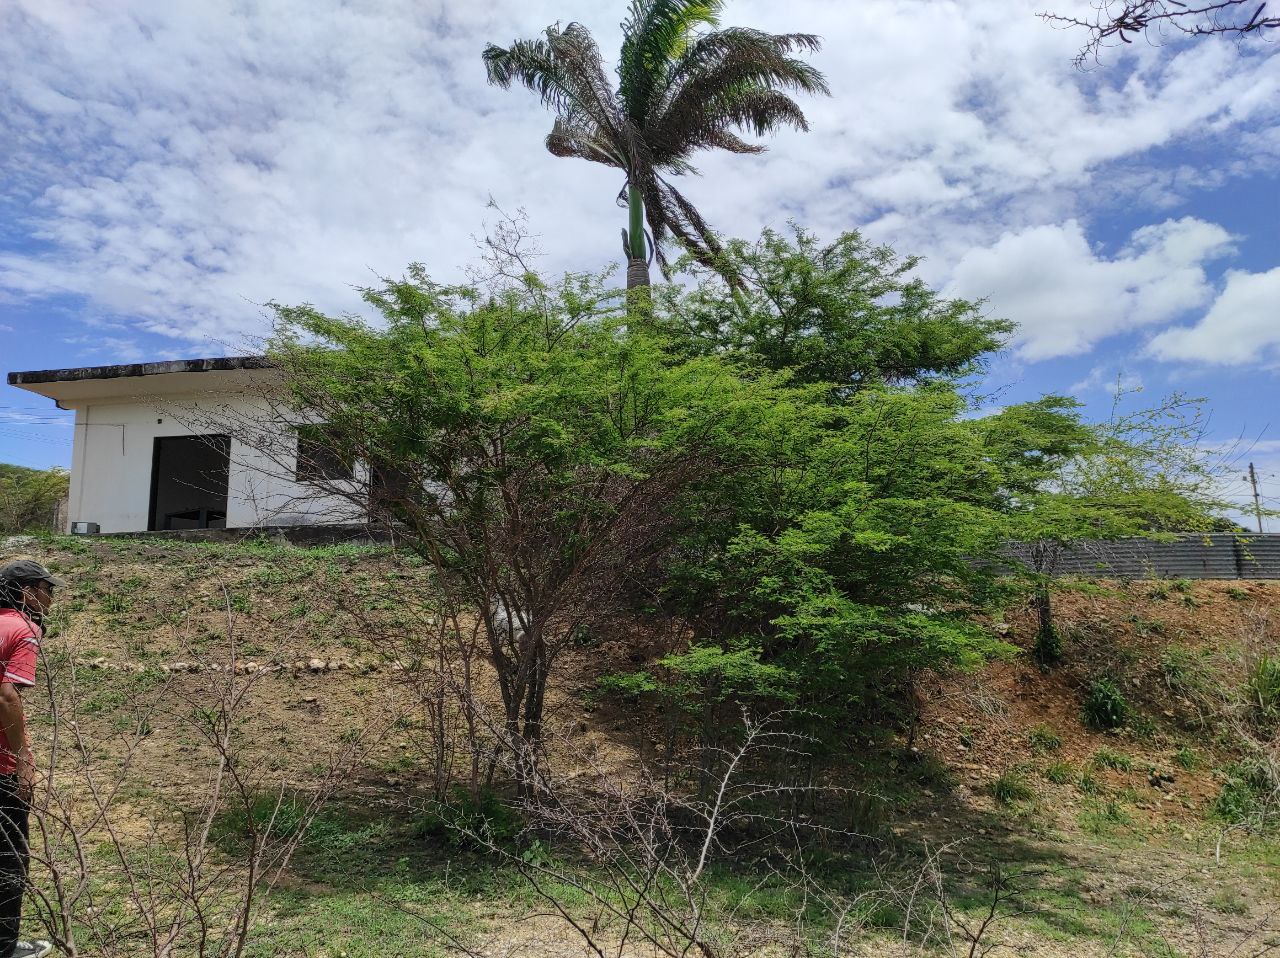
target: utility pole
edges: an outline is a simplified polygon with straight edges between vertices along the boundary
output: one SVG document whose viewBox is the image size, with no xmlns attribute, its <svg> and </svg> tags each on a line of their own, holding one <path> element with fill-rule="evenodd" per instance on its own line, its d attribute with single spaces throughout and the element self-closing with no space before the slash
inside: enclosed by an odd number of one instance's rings
<svg viewBox="0 0 1280 958">
<path fill-rule="evenodd" d="M 1251 484 L 1254 503 L 1254 509 L 1259 533 L 1263 533 L 1263 526 L 1262 513 L 1256 473 L 1253 462 L 1250 462 L 1248 469 L 1248 478 Z"/>
</svg>

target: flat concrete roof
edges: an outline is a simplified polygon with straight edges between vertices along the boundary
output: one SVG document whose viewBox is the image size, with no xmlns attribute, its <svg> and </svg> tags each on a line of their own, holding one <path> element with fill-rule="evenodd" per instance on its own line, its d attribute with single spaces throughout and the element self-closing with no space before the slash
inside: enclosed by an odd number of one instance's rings
<svg viewBox="0 0 1280 958">
<path fill-rule="evenodd" d="M 212 392 L 242 389 L 255 382 L 260 383 L 263 375 L 274 368 L 263 356 L 245 356 L 195 359 L 158 362 L 12 372 L 7 375 L 8 384 L 69 405 L 64 408 L 111 399 L 136 399 L 152 395 Z"/>
<path fill-rule="evenodd" d="M 10 372 L 7 377 L 8 384 L 17 386 L 61 382 L 76 382 L 179 373 L 192 373 L 260 369 L 272 368 L 265 357 L 258 356 L 192 359 L 147 363 L 140 363 L 30 371 Z"/>
</svg>

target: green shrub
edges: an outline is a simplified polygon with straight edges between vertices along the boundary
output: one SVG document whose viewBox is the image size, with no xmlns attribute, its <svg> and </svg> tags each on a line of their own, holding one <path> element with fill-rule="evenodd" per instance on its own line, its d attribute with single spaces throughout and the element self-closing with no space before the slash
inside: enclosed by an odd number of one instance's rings
<svg viewBox="0 0 1280 958">
<path fill-rule="evenodd" d="M 1175 754 L 1173 758 L 1174 763 L 1184 770 L 1191 771 L 1198 767 L 1200 759 L 1198 754 L 1194 749 L 1187 747 L 1182 747 Z"/>
<path fill-rule="evenodd" d="M 631 673 L 611 673 L 599 677 L 596 684 L 600 693 L 621 699 L 627 702 L 635 702 L 647 695 L 659 692 L 662 687 L 650 673 L 642 671 Z"/>
<path fill-rule="evenodd" d="M 1230 599 L 1234 601 L 1246 601 L 1251 597 L 1246 590 L 1239 587 L 1231 587 L 1227 589 L 1227 594 Z"/>
<path fill-rule="evenodd" d="M 1081 773 L 1077 781 L 1077 787 L 1083 794 L 1090 795 L 1097 795 L 1102 794 L 1105 790 L 1101 784 L 1093 776 L 1088 770 Z"/>
<path fill-rule="evenodd" d="M 1075 776 L 1075 768 L 1070 762 L 1059 760 L 1050 764 L 1044 769 L 1043 774 L 1046 779 L 1054 784 L 1063 785 L 1069 784 Z"/>
<path fill-rule="evenodd" d="M 1032 651 L 1033 658 L 1043 669 L 1047 669 L 1061 661 L 1063 654 L 1063 641 L 1059 630 L 1051 624 L 1038 629 Z"/>
<path fill-rule="evenodd" d="M 1101 678 L 1093 681 L 1088 689 L 1083 706 L 1083 715 L 1086 726 L 1098 730 L 1107 730 L 1121 728 L 1128 722 L 1131 710 L 1129 705 L 1117 685 L 1111 679 Z"/>
<path fill-rule="evenodd" d="M 998 802 L 1008 805 L 1031 799 L 1035 793 L 1021 773 L 1015 770 L 1005 771 L 993 784 L 992 789 L 994 797 Z"/>
<path fill-rule="evenodd" d="M 473 796 L 465 789 L 456 786 L 447 801 L 434 803 L 414 824 L 414 836 L 420 838 L 438 838 L 458 847 L 484 847 L 488 844 L 507 845 L 514 841 L 522 829 L 521 823 L 513 809 L 491 790 L 484 790 L 477 796 Z"/>
<path fill-rule="evenodd" d="M 1033 753 L 1043 755 L 1061 748 L 1062 739 L 1047 725 L 1042 723 L 1031 730 L 1028 737 L 1029 743 Z"/>
<path fill-rule="evenodd" d="M 1213 808 L 1214 815 L 1224 822 L 1246 826 L 1259 831 L 1274 827 L 1280 812 L 1280 780 L 1274 767 L 1262 759 L 1244 759 L 1230 767 Z"/>
<path fill-rule="evenodd" d="M 1280 656 L 1261 655 L 1250 669 L 1244 685 L 1244 693 L 1254 720 L 1259 725 L 1268 726 L 1280 720 Z"/>
<path fill-rule="evenodd" d="M 1095 752 L 1091 760 L 1092 765 L 1096 768 L 1107 768 L 1121 772 L 1131 772 L 1134 766 L 1132 760 L 1127 756 L 1106 748 L 1101 748 Z"/>
</svg>

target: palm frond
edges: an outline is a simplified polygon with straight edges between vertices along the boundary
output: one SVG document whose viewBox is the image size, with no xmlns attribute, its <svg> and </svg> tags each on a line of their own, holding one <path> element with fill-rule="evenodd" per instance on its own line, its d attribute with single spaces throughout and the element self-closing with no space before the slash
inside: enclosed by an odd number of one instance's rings
<svg viewBox="0 0 1280 958">
<path fill-rule="evenodd" d="M 559 115 L 581 114 L 606 130 L 616 128 L 618 111 L 611 87 L 605 75 L 598 48 L 589 32 L 579 24 L 571 23 L 563 30 L 557 25 L 547 28 L 543 39 L 514 41 L 507 49 L 489 43 L 483 54 L 489 83 L 506 88 L 517 82 L 538 95 L 543 104 Z"/>
<path fill-rule="evenodd" d="M 729 28 L 704 35 L 682 56 L 669 73 L 661 93 L 651 105 L 650 118 L 665 112 L 672 102 L 689 84 L 699 80 L 706 84 L 724 71 L 754 66 L 759 77 L 770 78 L 770 85 L 813 94 L 829 94 L 829 89 L 822 74 L 810 65 L 793 57 L 792 54 L 816 52 L 821 46 L 821 39 L 811 33 L 770 34 L 748 28 Z"/>
<path fill-rule="evenodd" d="M 641 123 L 648 110 L 651 97 L 673 65 L 690 47 L 694 32 L 700 27 L 717 27 L 724 0 L 632 0 L 628 16 L 622 25 L 624 38 L 618 69 L 621 97 L 628 117 L 637 124 Z"/>
<path fill-rule="evenodd" d="M 664 276 L 670 277 L 671 262 L 665 251 L 668 234 L 672 238 L 700 264 L 720 272 L 729 283 L 737 285 L 741 279 L 727 270 L 719 235 L 708 225 L 694 205 L 675 188 L 660 178 L 654 177 L 643 191 L 646 207 L 646 214 L 655 245 L 655 255 Z"/>
<path fill-rule="evenodd" d="M 619 154 L 615 143 L 609 139 L 600 135 L 596 127 L 589 123 L 576 123 L 570 118 L 558 117 L 545 141 L 548 151 L 557 156 L 579 158 L 617 168 L 626 169 L 626 157 Z"/>
<path fill-rule="evenodd" d="M 599 48 L 589 30 L 577 23 L 571 23 L 562 31 L 556 28 L 549 28 L 546 33 L 549 50 L 576 94 L 574 106 L 588 116 L 605 131 L 617 134 L 619 123 L 619 112 L 613 89 L 605 73 Z"/>
</svg>

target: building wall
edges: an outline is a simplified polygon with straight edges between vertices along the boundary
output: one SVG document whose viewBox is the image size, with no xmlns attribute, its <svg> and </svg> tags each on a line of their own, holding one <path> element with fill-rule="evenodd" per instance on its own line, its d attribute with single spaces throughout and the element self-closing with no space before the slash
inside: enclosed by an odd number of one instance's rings
<svg viewBox="0 0 1280 958">
<path fill-rule="evenodd" d="M 156 437 L 225 433 L 232 435 L 227 522 L 229 528 L 362 521 L 350 504 L 339 498 L 320 498 L 314 490 L 292 482 L 292 431 L 269 424 L 273 418 L 263 402 L 235 394 L 203 394 L 107 399 L 77 405 L 68 522 L 96 522 L 103 533 L 144 531 L 148 528 L 154 443 Z M 237 436 L 255 436 L 255 428 L 275 430 L 276 435 L 245 442 Z"/>
</svg>

